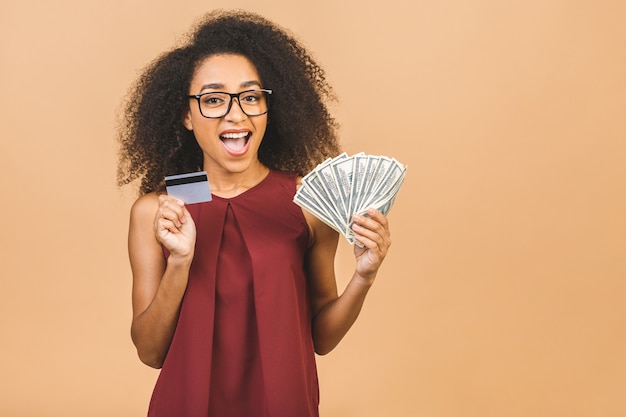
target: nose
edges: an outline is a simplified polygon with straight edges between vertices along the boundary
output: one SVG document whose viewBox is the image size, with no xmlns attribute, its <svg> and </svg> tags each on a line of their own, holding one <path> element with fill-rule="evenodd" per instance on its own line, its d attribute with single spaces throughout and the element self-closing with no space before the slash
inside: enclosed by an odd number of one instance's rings
<svg viewBox="0 0 626 417">
<path fill-rule="evenodd" d="M 226 115 L 224 116 L 227 120 L 235 122 L 240 122 L 246 119 L 247 115 L 244 112 L 242 108 L 238 98 L 233 97 L 231 100 L 231 105 Z"/>
</svg>

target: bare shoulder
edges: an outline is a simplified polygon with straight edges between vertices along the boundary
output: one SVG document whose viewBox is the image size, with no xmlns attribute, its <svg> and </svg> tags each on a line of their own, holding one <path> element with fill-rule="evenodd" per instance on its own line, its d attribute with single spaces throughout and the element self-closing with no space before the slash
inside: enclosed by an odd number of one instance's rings
<svg viewBox="0 0 626 417">
<path fill-rule="evenodd" d="M 136 200 L 131 208 L 131 220 L 138 220 L 143 219 L 150 218 L 154 217 L 159 205 L 158 195 L 155 191 L 141 196 Z"/>
<path fill-rule="evenodd" d="M 128 239 L 128 246 L 132 270 L 135 282 L 140 282 L 147 276 L 153 279 L 160 278 L 164 267 L 162 258 L 163 254 L 161 246 L 155 234 L 154 227 L 154 220 L 159 207 L 159 201 L 157 193 L 149 193 L 138 198 L 131 208 Z"/>
<path fill-rule="evenodd" d="M 153 228 L 154 220 L 159 207 L 159 201 L 157 193 L 149 193 L 138 198 L 131 207 L 129 225 L 129 241 L 131 252 L 133 249 L 141 251 L 141 247 L 152 246 L 156 241 Z M 134 243 L 139 243 L 139 245 L 134 245 Z"/>
</svg>

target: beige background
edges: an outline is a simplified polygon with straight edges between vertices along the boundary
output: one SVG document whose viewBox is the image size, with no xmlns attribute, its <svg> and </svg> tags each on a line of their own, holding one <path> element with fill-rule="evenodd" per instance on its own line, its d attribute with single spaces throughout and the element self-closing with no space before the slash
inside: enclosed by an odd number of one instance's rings
<svg viewBox="0 0 626 417">
<path fill-rule="evenodd" d="M 133 191 L 115 187 L 114 119 L 119 103 L 140 68 L 180 37 L 197 17 L 212 7 L 237 6 L 257 11 L 295 31 L 323 64 L 342 102 L 335 107 L 346 151 L 390 155 L 409 165 L 409 175 L 390 217 L 395 242 L 357 325 L 335 351 L 319 360 L 323 416 L 551 417 L 626 416 L 626 209 L 626 3 L 618 0 L 434 1 L 430 0 L 348 1 L 163 1 L 82 0 L 36 1 L 2 0 L 0 7 L 0 184 L 1 188 L 0 375 L 0 416 L 143 416 L 157 373 L 138 362 L 129 336 L 131 279 L 126 252 L 126 227 Z M 349 246 L 342 244 L 337 261 L 340 285 L 344 286 L 353 266 Z"/>
</svg>

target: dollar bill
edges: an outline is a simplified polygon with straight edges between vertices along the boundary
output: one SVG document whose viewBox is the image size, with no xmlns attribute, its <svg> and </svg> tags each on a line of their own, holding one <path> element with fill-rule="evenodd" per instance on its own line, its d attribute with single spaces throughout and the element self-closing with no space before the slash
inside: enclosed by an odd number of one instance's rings
<svg viewBox="0 0 626 417">
<path fill-rule="evenodd" d="M 367 209 L 373 207 L 387 215 L 395 201 L 406 176 L 407 168 L 395 159 L 384 156 L 368 155 L 362 152 L 351 156 L 344 153 L 334 158 L 327 159 L 302 178 L 301 184 L 294 197 L 295 203 L 315 216 L 342 235 L 352 244 L 360 244 L 354 237 L 352 230 L 352 218 L 355 213 L 366 215 Z"/>
</svg>

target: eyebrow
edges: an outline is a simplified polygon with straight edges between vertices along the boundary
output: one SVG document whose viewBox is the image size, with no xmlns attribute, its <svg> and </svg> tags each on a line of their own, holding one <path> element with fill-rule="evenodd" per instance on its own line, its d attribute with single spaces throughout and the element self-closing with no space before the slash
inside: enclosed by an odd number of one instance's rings
<svg viewBox="0 0 626 417">
<path fill-rule="evenodd" d="M 200 91 L 203 91 L 207 89 L 224 89 L 225 85 L 222 83 L 209 83 L 211 84 L 207 84 L 203 85 Z M 254 86 L 262 87 L 259 81 L 256 81 L 252 80 L 250 81 L 245 81 L 240 84 L 241 89 L 242 88 L 246 88 Z"/>
</svg>

